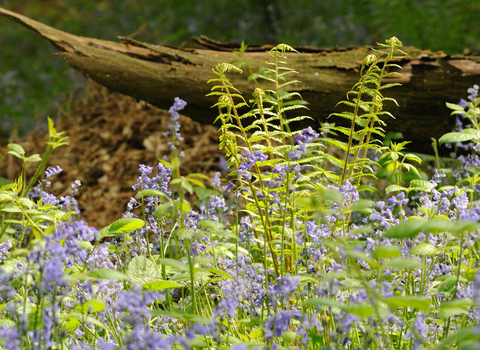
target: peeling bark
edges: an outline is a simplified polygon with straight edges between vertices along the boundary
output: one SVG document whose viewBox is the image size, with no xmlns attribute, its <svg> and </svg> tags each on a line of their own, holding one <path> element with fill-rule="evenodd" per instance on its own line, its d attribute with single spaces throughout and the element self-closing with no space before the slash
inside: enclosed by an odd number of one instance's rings
<svg viewBox="0 0 480 350">
<path fill-rule="evenodd" d="M 48 26 L 16 13 L 0 8 L 0 15 L 16 21 L 46 38 L 60 51 L 59 55 L 65 58 L 70 66 L 111 90 L 132 96 L 161 108 L 168 109 L 177 95 L 189 103 L 182 113 L 195 120 L 204 123 L 212 123 L 216 116 L 216 111 L 210 108 L 216 101 L 206 95 L 211 91 L 207 81 L 215 77 L 211 69 L 219 63 L 233 61 L 239 58 L 231 51 L 239 48 L 237 44 L 219 42 L 203 37 L 195 40 L 208 49 L 180 49 L 140 42 L 120 36 L 121 43 L 77 36 Z M 457 102 L 461 97 L 465 97 L 467 88 L 480 81 L 480 54 L 456 55 L 447 55 L 441 52 L 422 51 L 413 47 L 406 47 L 407 57 L 396 62 L 403 67 L 401 78 L 389 79 L 389 82 L 400 82 L 404 86 L 389 89 L 385 95 L 397 99 L 400 107 L 390 104 L 385 106 L 397 119 L 387 121 L 387 130 L 402 132 L 406 140 L 412 140 L 410 149 L 420 152 L 431 153 L 431 137 L 438 138 L 453 128 L 454 120 L 444 102 Z M 336 105 L 358 80 L 360 66 L 365 56 L 370 52 L 369 48 L 325 48 L 299 47 L 300 54 L 287 54 L 288 64 L 300 73 L 298 79 L 303 83 L 290 88 L 301 93 L 304 99 L 310 103 L 308 114 L 318 121 L 326 121 L 330 113 L 342 111 Z M 266 52 L 271 46 L 250 46 L 246 56 L 254 73 L 270 58 Z M 231 76 L 232 83 L 249 98 L 254 87 L 245 74 Z M 338 119 L 330 118 L 329 122 L 339 122 Z"/>
</svg>

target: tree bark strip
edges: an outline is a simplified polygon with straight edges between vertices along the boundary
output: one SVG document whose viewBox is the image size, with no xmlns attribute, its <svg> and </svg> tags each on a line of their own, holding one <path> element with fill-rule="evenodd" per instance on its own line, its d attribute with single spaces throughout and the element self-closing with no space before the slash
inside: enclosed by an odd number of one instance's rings
<svg viewBox="0 0 480 350">
<path fill-rule="evenodd" d="M 201 123 L 213 123 L 217 110 L 210 107 L 216 102 L 214 98 L 206 96 L 210 91 L 212 85 L 207 84 L 208 80 L 215 77 L 212 70 L 218 63 L 239 60 L 232 52 L 239 45 L 217 42 L 203 37 L 197 40 L 201 45 L 216 49 L 182 49 L 139 42 L 128 38 L 120 38 L 122 42 L 115 42 L 77 36 L 48 26 L 16 13 L 0 8 L 0 14 L 19 23 L 36 32 L 51 42 L 68 62 L 70 66 L 111 90 L 135 97 L 158 107 L 168 109 L 177 95 L 189 103 L 182 113 Z M 389 80 L 389 82 L 401 82 L 403 86 L 385 90 L 385 96 L 396 98 L 399 108 L 392 103 L 383 106 L 397 118 L 387 120 L 387 131 L 401 131 L 406 139 L 412 141 L 410 149 L 418 152 L 431 153 L 431 137 L 438 138 L 453 128 L 454 120 L 444 102 L 456 102 L 467 95 L 466 89 L 480 82 L 480 54 L 447 55 L 442 52 L 423 51 L 413 47 L 406 47 L 408 56 L 397 63 L 403 67 L 401 77 Z M 345 95 L 359 79 L 359 69 L 364 58 L 370 52 L 370 48 L 339 48 L 325 49 L 308 47 L 299 49 L 300 54 L 287 54 L 288 65 L 299 72 L 298 79 L 303 82 L 294 87 L 309 104 L 308 115 L 321 122 L 327 121 L 329 114 L 343 110 L 335 106 L 338 101 L 345 99 Z M 253 71 L 257 73 L 269 58 L 266 52 L 270 46 L 251 46 L 245 54 Z M 249 100 L 254 87 L 245 74 L 231 76 L 231 81 Z M 338 118 L 330 117 L 329 122 L 339 122 Z"/>
</svg>

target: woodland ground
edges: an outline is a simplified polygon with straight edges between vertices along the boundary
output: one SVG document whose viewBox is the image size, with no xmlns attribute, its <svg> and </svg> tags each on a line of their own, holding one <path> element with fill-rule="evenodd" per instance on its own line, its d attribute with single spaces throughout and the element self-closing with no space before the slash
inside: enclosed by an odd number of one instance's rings
<svg viewBox="0 0 480 350">
<path fill-rule="evenodd" d="M 82 184 L 76 197 L 80 206 L 82 219 L 99 229 L 103 228 L 121 217 L 131 196 L 135 194 L 131 187 L 139 176 L 138 165 L 143 164 L 153 166 L 158 163 L 158 159 L 170 153 L 164 133 L 170 121 L 168 112 L 135 100 L 134 98 L 111 92 L 89 80 L 85 89 L 71 97 L 71 107 L 66 111 L 59 108 L 56 123 L 57 130 L 64 131 L 69 138 L 69 145 L 54 153 L 49 162 L 50 166 L 59 166 L 64 170 L 52 184 L 51 192 L 57 196 L 70 195 L 70 186 L 77 178 Z M 184 140 L 178 148 L 185 151 L 181 169 L 185 174 L 194 173 L 202 173 L 213 178 L 214 172 L 219 170 L 219 160 L 223 153 L 218 146 L 217 126 L 199 124 L 186 117 L 182 116 L 180 120 Z M 40 152 L 41 156 L 46 147 L 45 142 L 48 138 L 48 131 L 38 129 L 21 139 L 10 139 L 9 142 L 21 143 L 28 155 Z M 6 157 L 0 160 L 0 169 L 4 169 L 1 175 L 12 180 L 21 172 L 23 162 L 9 154 L 5 144 L 0 150 Z M 37 164 L 33 164 L 28 168 L 31 172 L 35 171 Z"/>
</svg>

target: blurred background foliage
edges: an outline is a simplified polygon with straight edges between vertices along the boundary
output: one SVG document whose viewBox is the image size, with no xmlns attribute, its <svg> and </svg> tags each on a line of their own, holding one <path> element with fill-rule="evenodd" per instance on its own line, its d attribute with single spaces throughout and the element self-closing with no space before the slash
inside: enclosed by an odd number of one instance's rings
<svg viewBox="0 0 480 350">
<path fill-rule="evenodd" d="M 382 41 L 394 35 L 400 38 L 404 44 L 435 51 L 441 50 L 447 53 L 480 52 L 480 0 L 257 0 L 34 0 L 0 0 L 0 6 L 62 30 L 78 35 L 116 41 L 117 36 L 132 36 L 141 41 L 176 46 L 191 45 L 191 37 L 203 34 L 219 41 L 244 41 L 248 44 L 276 44 L 282 42 L 292 45 L 307 45 L 320 47 L 373 45 L 377 41 Z M 45 40 L 18 24 L 0 17 L 0 134 L 3 143 L 12 131 L 19 134 L 27 132 L 39 123 L 44 126 L 46 115 L 55 116 L 56 111 L 68 107 L 68 101 L 73 91 L 83 88 L 84 78 L 70 69 L 63 59 L 52 55 L 55 51 Z"/>
</svg>

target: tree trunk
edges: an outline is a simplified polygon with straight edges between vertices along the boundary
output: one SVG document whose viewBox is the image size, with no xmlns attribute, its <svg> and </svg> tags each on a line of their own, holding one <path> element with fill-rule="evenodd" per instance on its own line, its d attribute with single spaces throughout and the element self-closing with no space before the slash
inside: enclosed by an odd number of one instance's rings
<svg viewBox="0 0 480 350">
<path fill-rule="evenodd" d="M 139 42 L 128 38 L 120 38 L 122 42 L 114 42 L 76 36 L 53 28 L 16 13 L 0 8 L 0 14 L 18 22 L 49 40 L 73 68 L 113 91 L 136 97 L 160 108 L 168 109 L 177 95 L 189 103 L 182 113 L 201 123 L 212 123 L 216 116 L 216 109 L 210 109 L 217 100 L 206 96 L 212 87 L 206 82 L 215 76 L 211 70 L 219 63 L 236 61 L 238 57 L 232 52 L 239 45 L 217 42 L 203 37 L 197 40 L 205 49 L 179 49 Z M 466 89 L 480 82 L 480 54 L 448 55 L 441 52 L 422 51 L 413 47 L 406 47 L 407 57 L 396 62 L 403 67 L 402 76 L 388 81 L 402 83 L 403 86 L 386 90 L 385 95 L 397 99 L 399 108 L 392 103 L 385 106 L 397 119 L 387 120 L 387 131 L 401 131 L 406 140 L 412 140 L 410 150 L 431 154 L 431 137 L 438 138 L 453 128 L 454 120 L 444 102 L 456 102 L 467 95 Z M 326 49 L 306 47 L 299 47 L 300 54 L 286 54 L 289 67 L 295 68 L 299 73 L 298 79 L 303 82 L 294 87 L 310 105 L 308 115 L 323 123 L 331 113 L 341 111 L 340 107 L 335 108 L 336 102 L 345 99 L 345 95 L 359 79 L 359 69 L 364 58 L 370 52 L 369 48 L 337 48 Z M 271 46 L 251 46 L 245 55 L 253 71 L 257 73 L 269 58 L 266 52 Z M 231 76 L 231 82 L 249 99 L 254 87 L 245 74 Z M 336 117 L 330 117 L 329 122 L 340 122 Z"/>
</svg>

